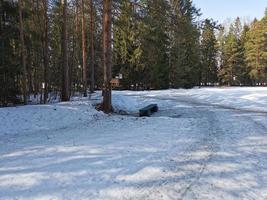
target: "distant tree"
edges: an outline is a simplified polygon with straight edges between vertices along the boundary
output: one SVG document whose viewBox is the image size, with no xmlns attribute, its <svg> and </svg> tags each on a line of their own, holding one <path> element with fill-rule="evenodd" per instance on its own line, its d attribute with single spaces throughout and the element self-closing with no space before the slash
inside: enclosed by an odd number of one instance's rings
<svg viewBox="0 0 267 200">
<path fill-rule="evenodd" d="M 144 81 L 146 85 L 150 88 L 158 89 L 169 88 L 169 61 L 168 52 L 169 40 L 168 33 L 169 25 L 168 14 L 169 6 L 167 1 L 157 0 L 147 0 L 147 10 L 146 15 L 143 20 L 144 20 L 144 30 L 142 33 L 142 42 L 141 49 L 143 53 L 141 59 L 144 64 L 144 73 L 146 76 Z"/>
<path fill-rule="evenodd" d="M 171 3 L 171 15 L 170 38 L 170 80 L 172 87 L 182 87 L 189 88 L 194 86 L 199 83 L 200 60 L 199 41 L 199 37 L 200 33 L 195 19 L 199 15 L 199 11 L 193 4 L 191 0 L 172 0 Z"/>
<path fill-rule="evenodd" d="M 25 44 L 24 31 L 23 14 L 23 2 L 22 0 L 18 0 L 19 10 L 19 21 L 20 27 L 19 25 L 20 33 L 20 39 L 21 55 L 22 67 L 23 75 L 22 82 L 23 94 L 23 98 L 24 104 L 27 104 L 27 77 L 26 60 L 26 53 Z"/>
<path fill-rule="evenodd" d="M 251 68 L 250 75 L 251 79 L 253 80 L 254 84 L 258 82 L 259 83 L 267 80 L 267 33 L 267 14 L 263 19 L 259 21 L 255 20 L 252 24 L 251 29 L 247 32 L 248 37 L 247 41 L 245 44 L 245 48 L 246 52 L 245 52 L 247 64 Z"/>
<path fill-rule="evenodd" d="M 242 82 L 240 82 L 241 70 L 243 66 L 243 53 L 241 43 L 241 39 L 239 35 L 241 35 L 238 20 L 239 22 L 239 18 L 237 18 L 235 22 L 231 25 L 229 32 L 225 39 L 225 42 L 223 52 L 223 64 L 220 70 L 219 75 L 220 78 L 222 83 L 230 86 L 233 85 L 238 85 Z"/>
<path fill-rule="evenodd" d="M 21 75 L 21 57 L 19 53 L 20 52 L 19 43 L 20 45 L 19 36 L 19 28 L 17 17 L 19 15 L 17 3 L 10 1 L 6 1 L 0 0 L 0 43 L 0 86 L 1 84 L 0 91 L 0 106 L 5 106 L 9 103 L 14 102 L 16 95 L 21 95 L 21 88 L 20 79 L 17 78 Z"/>
<path fill-rule="evenodd" d="M 42 0 L 43 7 L 44 29 L 43 37 L 44 47 L 44 54 L 43 52 L 44 58 L 43 57 L 44 63 L 44 98 L 43 103 L 46 104 L 48 96 L 48 79 L 49 61 L 49 47 L 48 30 L 49 26 L 48 9 L 48 4 L 47 0 Z"/>
<path fill-rule="evenodd" d="M 135 85 L 136 83 L 143 82 L 144 68 L 144 63 L 141 63 L 141 57 L 143 54 L 141 47 L 142 41 L 142 34 L 144 31 L 144 23 L 140 23 L 139 13 L 136 12 L 135 5 L 130 2 L 126 1 L 121 1 L 121 3 L 117 4 L 117 9 L 119 13 L 117 17 L 114 21 L 114 45 L 113 58 L 114 62 L 113 73 L 116 75 L 120 73 L 123 74 L 122 84 L 124 88 L 128 88 L 132 85 Z"/>
<path fill-rule="evenodd" d="M 249 75 L 250 71 L 251 70 L 246 61 L 245 52 L 245 46 L 247 42 L 248 38 L 248 33 L 250 29 L 251 28 L 247 25 L 244 25 L 241 35 L 240 41 L 241 41 L 242 59 L 242 65 L 240 71 L 239 78 L 241 83 L 245 85 L 252 85 L 251 80 Z"/>
<path fill-rule="evenodd" d="M 210 20 L 206 19 L 204 25 L 203 32 L 202 32 L 200 49 L 201 51 L 201 73 L 200 71 L 201 77 L 201 82 L 205 84 L 206 85 L 209 83 L 213 83 L 217 82 L 217 75 L 218 71 L 217 60 L 217 41 L 215 35 L 215 23 Z"/>
</svg>

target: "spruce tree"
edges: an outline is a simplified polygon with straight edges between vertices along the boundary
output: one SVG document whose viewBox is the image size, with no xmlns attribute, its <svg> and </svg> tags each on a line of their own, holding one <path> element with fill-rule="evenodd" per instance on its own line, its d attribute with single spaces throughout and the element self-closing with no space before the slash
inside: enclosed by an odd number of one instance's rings
<svg viewBox="0 0 267 200">
<path fill-rule="evenodd" d="M 127 1 L 121 1 L 118 6 L 119 6 L 118 10 L 120 14 L 116 19 L 114 23 L 114 49 L 113 53 L 114 53 L 113 59 L 114 61 L 113 74 L 118 75 L 116 74 L 123 73 L 123 78 L 122 83 L 124 88 L 128 88 L 132 85 L 134 85 L 139 82 L 141 82 L 142 74 L 144 67 L 140 62 L 141 55 L 142 53 L 141 48 L 141 44 L 140 33 L 142 29 L 143 25 L 138 18 L 138 14 L 135 10 L 133 4 Z"/>
<path fill-rule="evenodd" d="M 0 86 L 1 84 L 0 91 L 0 106 L 5 106 L 9 103 L 14 101 L 17 95 L 21 95 L 19 80 L 16 78 L 22 73 L 22 69 L 20 66 L 19 43 L 19 39 L 18 32 L 19 34 L 17 17 L 18 15 L 18 7 L 17 2 L 7 1 L 0 0 L 0 31 L 1 35 L 0 46 Z"/>
<path fill-rule="evenodd" d="M 204 26 L 201 38 L 201 44 L 200 48 L 201 52 L 201 73 L 200 71 L 201 78 L 201 82 L 207 85 L 210 83 L 214 84 L 217 80 L 218 67 L 217 64 L 217 42 L 214 29 L 215 29 L 215 25 L 212 21 L 207 19 L 208 20 L 205 20 Z"/>
<path fill-rule="evenodd" d="M 146 85 L 150 88 L 158 89 L 169 88 L 169 67 L 167 51 L 168 44 L 169 40 L 167 32 L 169 26 L 168 15 L 167 17 L 168 11 L 168 6 L 167 1 L 163 0 L 147 0 L 147 13 L 145 19 L 144 17 L 145 28 L 143 32 L 142 39 L 142 62 L 144 63 L 146 79 L 144 80 Z"/>
<path fill-rule="evenodd" d="M 177 88 L 180 87 L 190 88 L 199 83 L 200 64 L 199 37 L 200 33 L 195 19 L 199 14 L 199 10 L 196 9 L 190 0 L 172 0 L 171 3 L 171 15 L 172 13 L 170 36 L 171 40 L 170 41 L 171 44 L 170 49 L 170 68 L 171 66 L 170 75 L 170 81 L 172 86 Z"/>
</svg>

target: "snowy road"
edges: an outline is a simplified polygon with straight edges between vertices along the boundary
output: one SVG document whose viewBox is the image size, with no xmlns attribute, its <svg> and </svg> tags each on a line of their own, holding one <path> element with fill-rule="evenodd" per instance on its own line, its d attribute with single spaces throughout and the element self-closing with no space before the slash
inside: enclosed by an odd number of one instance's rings
<svg viewBox="0 0 267 200">
<path fill-rule="evenodd" d="M 154 102 L 159 104 L 161 110 L 150 118 L 138 118 L 130 116 L 114 116 L 96 115 L 91 119 L 86 120 L 82 118 L 80 123 L 75 122 L 63 127 L 49 130 L 31 131 L 23 130 L 23 132 L 13 130 L 8 134 L 0 134 L 0 200 L 31 199 L 49 199 L 53 200 L 100 199 L 108 200 L 113 199 L 149 199 L 153 200 L 162 199 L 176 200 L 181 199 L 205 199 L 209 200 L 236 199 L 249 199 L 262 200 L 267 199 L 267 113 L 228 109 L 216 106 L 199 104 L 190 99 L 179 96 L 170 97 L 159 95 L 148 95 L 137 93 L 128 95 L 133 96 L 146 104 Z"/>
<path fill-rule="evenodd" d="M 181 159 L 183 164 L 182 170 L 189 171 L 184 179 L 176 181 L 165 188 L 165 194 L 169 194 L 167 199 L 263 199 L 267 199 L 267 124 L 267 113 L 258 111 L 253 112 L 240 109 L 230 109 L 225 106 L 218 106 L 201 103 L 178 97 L 178 98 L 159 97 L 141 97 L 144 98 L 149 98 L 176 102 L 172 108 L 160 111 L 153 117 L 158 117 L 167 116 L 173 118 L 186 118 L 194 120 L 194 125 L 198 126 L 198 131 L 194 131 L 199 140 L 189 145 L 193 148 L 188 148 L 178 154 L 177 159 L 179 162 L 176 164 L 180 170 Z M 187 101 L 192 103 L 185 103 Z"/>
</svg>

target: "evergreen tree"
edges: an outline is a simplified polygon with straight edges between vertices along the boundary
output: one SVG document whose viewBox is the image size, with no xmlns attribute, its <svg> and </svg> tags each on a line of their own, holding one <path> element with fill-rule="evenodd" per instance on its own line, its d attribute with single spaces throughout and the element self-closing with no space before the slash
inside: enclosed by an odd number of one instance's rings
<svg viewBox="0 0 267 200">
<path fill-rule="evenodd" d="M 241 76 L 241 72 L 243 65 L 243 55 L 241 43 L 241 39 L 239 36 L 241 35 L 238 20 L 239 22 L 239 18 L 237 18 L 235 22 L 231 25 L 229 32 L 225 39 L 225 42 L 223 52 L 223 64 L 220 70 L 219 74 L 222 84 L 231 85 L 239 85 L 242 83 L 240 82 Z"/>
<path fill-rule="evenodd" d="M 199 30 L 195 21 L 195 17 L 199 16 L 199 11 L 193 6 L 192 1 L 188 0 L 172 0 L 171 3 L 171 11 L 172 17 L 170 35 L 171 40 L 170 41 L 171 44 L 170 49 L 170 68 L 171 66 L 170 75 L 170 79 L 172 87 L 181 87 L 190 88 L 199 83 L 200 63 L 199 38 Z"/>
<path fill-rule="evenodd" d="M 249 29 L 250 29 L 248 25 L 244 25 L 240 40 L 241 40 L 242 56 L 242 64 L 240 74 L 240 82 L 245 85 L 251 85 L 251 80 L 249 75 L 250 71 L 250 67 L 247 64 L 245 56 L 245 45 L 248 39 L 248 35 Z"/>
<path fill-rule="evenodd" d="M 260 21 L 255 20 L 252 24 L 251 28 L 248 32 L 248 38 L 246 43 L 245 46 L 246 53 L 245 53 L 248 66 L 251 68 L 250 75 L 250 76 L 254 83 L 261 83 L 267 80 L 267 66 L 267 35 L 266 36 L 267 28 L 267 15 Z"/>
<path fill-rule="evenodd" d="M 0 91 L 0 105 L 6 105 L 10 102 L 13 102 L 17 95 L 21 94 L 20 91 L 20 82 L 18 78 L 21 74 L 19 50 L 19 37 L 18 22 L 17 18 L 18 14 L 18 9 L 17 2 L 11 1 L 7 1 L 1 0 L 0 3 L 0 46 L 0 86 L 1 84 Z"/>
<path fill-rule="evenodd" d="M 225 29 L 222 25 L 221 27 L 220 25 L 219 30 L 217 37 L 217 45 L 216 45 L 218 52 L 217 52 L 218 68 L 219 70 L 217 76 L 219 75 L 220 68 L 221 70 L 224 64 L 224 47 L 226 38 L 226 34 Z"/>
<path fill-rule="evenodd" d="M 145 71 L 144 73 L 146 77 L 144 80 L 146 85 L 150 88 L 161 89 L 169 87 L 169 67 L 167 51 L 168 43 L 169 39 L 167 33 L 169 25 L 168 20 L 168 6 L 167 1 L 163 0 L 147 0 L 147 11 L 146 16 L 144 19 L 145 26 L 145 30 L 142 36 L 142 62 L 144 63 Z"/>
<path fill-rule="evenodd" d="M 116 19 L 114 23 L 114 66 L 113 73 L 116 75 L 122 72 L 123 76 L 122 85 L 123 83 L 124 88 L 128 88 L 132 85 L 142 81 L 142 74 L 144 70 L 144 65 L 140 63 L 141 53 L 142 55 L 141 45 L 141 41 L 140 36 L 143 25 L 138 18 L 138 13 L 136 13 L 134 6 L 129 2 L 125 1 L 121 1 L 119 5 L 119 15 Z"/>
<path fill-rule="evenodd" d="M 208 20 L 205 20 L 204 26 L 201 38 L 201 44 L 200 48 L 201 52 L 201 71 L 200 73 L 201 77 L 200 79 L 203 84 L 208 85 L 208 83 L 213 83 L 217 82 L 217 75 L 218 71 L 217 60 L 217 42 L 214 29 L 215 29 L 215 23 L 207 19 Z"/>
</svg>

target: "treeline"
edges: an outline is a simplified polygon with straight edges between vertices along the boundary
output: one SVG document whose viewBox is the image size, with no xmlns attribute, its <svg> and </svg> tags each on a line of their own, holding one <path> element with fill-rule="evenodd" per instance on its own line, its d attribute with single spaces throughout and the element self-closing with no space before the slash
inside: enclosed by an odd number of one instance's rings
<svg viewBox="0 0 267 200">
<path fill-rule="evenodd" d="M 121 87 L 125 89 L 145 89 L 190 88 L 197 85 L 213 85 L 218 83 L 225 85 L 253 85 L 266 83 L 267 77 L 267 11 L 261 20 L 254 20 L 252 24 L 241 25 L 240 18 L 236 20 L 227 31 L 210 19 L 199 21 L 200 10 L 195 7 L 191 0 L 133 0 L 112 0 L 112 8 L 112 77 L 122 74 Z M 103 42 L 103 2 L 96 0 L 0 0 L 0 35 L 1 39 L 0 50 L 0 104 L 3 105 L 16 100 L 19 95 L 42 94 L 41 102 L 46 103 L 51 93 L 61 93 L 62 100 L 68 100 L 71 95 L 76 92 L 82 92 L 86 96 L 88 88 L 92 92 L 97 88 L 103 88 L 104 79 Z"/>
<path fill-rule="evenodd" d="M 225 32 L 224 29 L 221 29 L 218 38 L 218 52 L 220 53 L 219 58 L 219 68 L 218 77 L 221 84 L 230 85 L 246 85 L 253 86 L 258 85 L 267 86 L 267 11 L 266 9 L 265 16 L 260 20 L 255 19 L 251 24 L 246 24 L 242 26 L 239 17 L 230 26 L 229 31 Z"/>
</svg>

